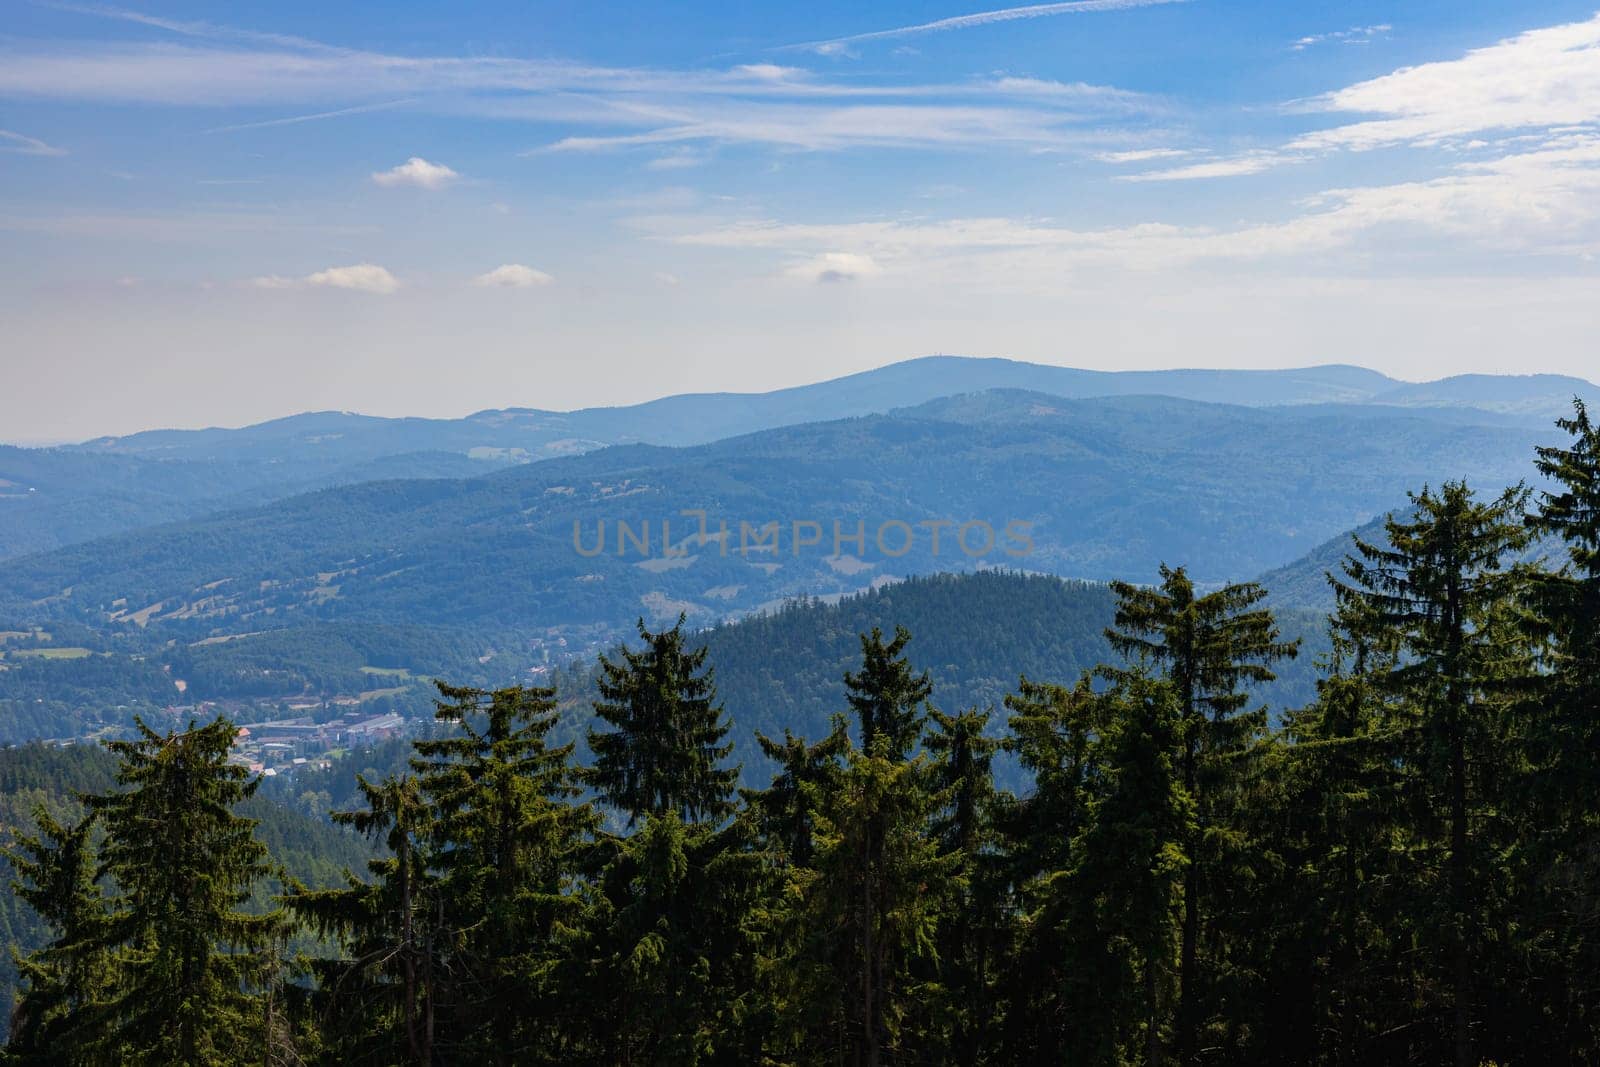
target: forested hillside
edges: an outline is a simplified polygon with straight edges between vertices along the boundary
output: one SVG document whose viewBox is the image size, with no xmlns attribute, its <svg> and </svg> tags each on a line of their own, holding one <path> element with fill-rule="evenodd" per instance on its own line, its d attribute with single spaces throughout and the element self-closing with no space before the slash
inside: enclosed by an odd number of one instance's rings
<svg viewBox="0 0 1600 1067">
<path fill-rule="evenodd" d="M 183 460 L 140 454 L 89 454 L 64 448 L 26 449 L 0 445 L 0 560 L 211 513 L 247 507 L 329 486 L 398 478 L 465 478 L 507 465 L 505 457 L 411 451 L 368 459 L 343 460 L 336 456 L 287 464 L 269 459 L 212 458 Z"/>
<path fill-rule="evenodd" d="M 38 811 L 63 824 L 82 818 L 84 808 L 79 796 L 110 791 L 116 785 L 117 758 L 98 744 L 61 747 L 34 745 L 0 748 L 0 848 L 13 848 L 19 833 L 32 833 Z M 314 887 L 339 885 L 346 870 L 360 867 L 372 852 L 365 839 L 328 824 L 324 810 L 314 813 L 298 812 L 274 799 L 252 798 L 239 804 L 240 813 L 256 821 L 255 832 L 290 876 Z M 12 952 L 27 954 L 47 943 L 50 931 L 38 914 L 10 890 L 17 873 L 8 858 L 0 855 L 0 961 L 0 1032 L 9 1028 L 18 979 Z M 271 898 L 284 884 L 274 877 L 253 888 L 252 906 L 261 911 L 271 906 Z M 311 948 L 314 939 L 298 938 L 300 947 Z"/>
<path fill-rule="evenodd" d="M 829 604 L 799 600 L 774 612 L 723 625 L 690 637 L 690 644 L 706 648 L 731 719 L 732 760 L 745 768 L 745 781 L 764 781 L 774 769 L 754 738 L 757 732 L 780 737 L 786 728 L 811 738 L 827 733 L 831 716 L 847 711 L 844 676 L 860 658 L 859 635 L 879 628 L 887 634 L 903 626 L 916 636 L 916 660 L 933 681 L 936 705 L 943 709 L 1000 708 L 1021 679 L 1071 679 L 1113 657 L 1104 633 L 1113 623 L 1116 598 L 1110 586 L 1011 572 L 987 572 L 914 578 Z M 1307 655 L 1276 667 L 1277 679 L 1252 689 L 1253 700 L 1277 713 L 1309 702 L 1315 695 L 1316 657 L 1327 646 L 1325 614 L 1291 611 L 1279 615 L 1285 637 L 1303 642 Z M 1014 761 L 1001 756 L 1001 776 L 1009 787 L 1023 782 Z M 583 712 L 581 698 L 572 710 Z"/>
<path fill-rule="evenodd" d="M 55 619 L 203 637 L 256 630 L 304 619 L 512 628 L 621 627 L 640 613 L 660 621 L 684 612 L 701 625 L 796 596 L 859 591 L 877 578 L 998 564 L 1080 578 L 1141 577 L 1165 560 L 1184 558 L 1202 583 L 1242 579 L 1296 558 L 1329 537 L 1391 509 L 1409 487 L 1456 476 L 1499 487 L 1530 475 L 1527 457 L 1540 432 L 1519 427 L 1459 425 L 1378 409 L 1356 418 L 1140 398 L 1074 401 L 1001 391 L 945 400 L 898 414 L 781 429 L 689 449 L 613 448 L 472 480 L 375 483 L 307 495 L 260 508 L 142 532 L 0 564 L 0 624 L 23 629 Z"/>
<path fill-rule="evenodd" d="M 828 608 L 809 604 L 696 641 L 683 626 L 641 631 L 632 647 L 604 655 L 578 752 L 554 688 L 440 686 L 436 732 L 401 751 L 362 753 L 375 773 L 341 788 L 334 818 L 382 847 L 357 878 L 324 888 L 291 886 L 270 909 L 249 909 L 295 842 L 242 818 L 264 800 L 229 754 L 235 727 L 226 721 L 114 743 L 116 784 L 84 797 L 88 821 L 45 817 L 10 850 L 22 897 L 48 928 L 49 944 L 23 961 L 26 983 L 7 1053 L 25 1062 L 740 1063 L 1583 1063 L 1600 1056 L 1599 831 L 1590 800 L 1600 785 L 1600 745 L 1592 712 L 1600 691 L 1600 433 L 1582 409 L 1536 460 L 1551 489 L 1478 492 L 1456 480 L 1417 493 L 1377 540 L 1356 537 L 1334 576 L 1336 601 L 1314 697 L 1274 722 L 1254 692 L 1303 655 L 1252 582 L 1200 588 L 1181 566 L 1106 589 L 1007 574 L 928 579 Z M 905 630 L 859 632 L 827 726 L 760 739 L 773 772 L 738 789 L 733 725 L 713 654 L 727 655 L 730 685 L 795 651 L 795 677 L 823 683 L 845 625 L 872 623 L 881 609 L 927 620 L 976 605 L 1060 611 L 1061 636 L 1019 627 L 997 640 L 1051 676 L 1018 680 L 998 709 L 959 707 L 923 664 L 968 687 L 960 629 L 920 640 Z M 93 789 L 108 778 L 104 755 L 68 754 Z M 1002 751 L 1029 772 L 1013 789 L 995 779 Z M 287 949 L 307 932 L 318 938 L 303 971 Z M 1089 617 L 1109 607 L 1096 665 Z M 43 750 L 29 750 L 13 777 L 24 788 Z M 1528 557 L 1536 536 L 1560 548 L 1557 558 Z"/>
</svg>

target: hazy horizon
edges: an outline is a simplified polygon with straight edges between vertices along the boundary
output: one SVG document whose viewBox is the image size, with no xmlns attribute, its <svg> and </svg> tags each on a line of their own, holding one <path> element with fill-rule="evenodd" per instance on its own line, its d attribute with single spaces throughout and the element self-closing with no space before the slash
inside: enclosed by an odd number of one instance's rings
<svg viewBox="0 0 1600 1067">
<path fill-rule="evenodd" d="M 539 409 L 562 414 L 598 408 L 627 407 L 680 396 L 711 395 L 759 396 L 772 392 L 811 385 L 928 358 L 990 359 L 1069 369 L 1116 373 L 1120 371 L 1176 372 L 1181 371 L 1232 371 L 1289 372 L 1331 366 L 1348 366 L 1379 373 L 1401 384 L 1418 384 L 1439 379 L 1403 378 L 1376 367 L 1353 363 L 1327 363 L 1258 367 L 1203 367 L 1176 365 L 1144 368 L 1111 368 L 986 356 L 960 356 L 950 353 L 939 353 L 878 364 L 831 377 L 779 383 L 767 389 L 741 390 L 710 388 L 687 388 L 669 393 L 650 395 L 635 399 L 562 407 L 544 407 Z M 37 438 L 0 438 L 0 445 L 39 448 L 76 444 L 102 437 L 124 437 L 146 432 L 240 429 L 302 415 L 330 413 L 389 419 L 414 418 L 445 421 L 465 418 L 479 412 L 540 406 L 509 401 L 449 411 L 404 410 L 380 411 L 351 408 L 304 408 L 283 411 L 246 422 L 226 424 L 202 421 L 183 424 L 137 426 L 129 430 L 97 432 L 75 437 Z M 1534 370 L 1507 372 L 1504 377 L 1536 377 L 1560 373 Z M 1562 375 L 1600 385 L 1581 375 Z"/>
</svg>

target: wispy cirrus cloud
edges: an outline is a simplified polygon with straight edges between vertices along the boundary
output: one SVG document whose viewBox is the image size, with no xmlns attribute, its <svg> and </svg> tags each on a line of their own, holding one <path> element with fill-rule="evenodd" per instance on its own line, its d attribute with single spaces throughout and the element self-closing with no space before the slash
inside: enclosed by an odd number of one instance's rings
<svg viewBox="0 0 1600 1067">
<path fill-rule="evenodd" d="M 65 0 L 32 0 L 35 5 L 55 10 L 131 23 L 161 30 L 187 37 L 240 41 L 284 46 L 313 51 L 341 52 L 345 50 L 303 37 L 242 29 L 199 20 L 172 19 L 111 5 L 70 3 Z"/>
<path fill-rule="evenodd" d="M 1293 51 L 1302 51 L 1313 46 L 1326 43 L 1353 44 L 1366 44 L 1389 33 L 1394 28 L 1389 24 L 1377 24 L 1349 28 L 1344 30 L 1308 35 L 1295 40 L 1290 46 Z"/>
<path fill-rule="evenodd" d="M 1002 107 L 954 104 L 872 104 L 832 107 L 731 102 L 654 109 L 660 123 L 639 133 L 574 135 L 526 153 L 573 152 L 701 142 L 760 144 L 798 150 L 833 150 L 864 146 L 915 148 L 1005 146 L 1037 150 L 1060 150 L 1082 144 L 1104 142 L 1103 132 L 1083 129 L 1076 116 L 1046 108 Z"/>
<path fill-rule="evenodd" d="M 0 129 L 0 151 L 16 154 L 36 156 L 62 156 L 67 154 L 66 150 L 47 143 L 39 139 L 9 130 Z"/>
<path fill-rule="evenodd" d="M 1269 170 L 1287 161 L 1288 157 L 1281 153 L 1272 151 L 1259 151 L 1228 158 L 1214 159 L 1163 169 L 1119 176 L 1119 180 L 1129 182 L 1159 182 L 1195 180 L 1256 174 Z"/>
<path fill-rule="evenodd" d="M 902 26 L 785 46 L 781 50 L 802 50 L 826 54 L 840 54 L 853 45 L 876 41 L 973 28 L 1003 22 L 1065 15 L 1115 11 L 1180 2 L 1185 0 L 1071 0 L 1067 2 L 1037 4 L 997 9 Z"/>
<path fill-rule="evenodd" d="M 1097 161 L 1118 165 L 1149 162 L 1157 160 L 1182 158 L 1193 154 L 1191 150 L 1171 148 L 1146 148 L 1140 149 L 1101 152 L 1094 155 Z"/>
<path fill-rule="evenodd" d="M 205 134 L 214 134 L 285 126 L 387 110 L 416 102 L 409 97 L 396 100 L 355 106 L 326 111 L 227 125 L 205 130 Z"/>
<path fill-rule="evenodd" d="M 927 84 L 830 78 L 790 65 L 754 62 L 720 70 L 628 68 L 498 56 L 408 56 L 326 46 L 296 38 L 225 31 L 215 26 L 139 18 L 134 20 L 179 35 L 178 41 L 40 43 L 13 39 L 0 41 L 0 95 L 86 102 L 184 107 L 300 107 L 302 111 L 219 124 L 205 133 L 252 131 L 407 107 L 419 111 L 585 128 L 585 133 L 558 141 L 560 150 L 670 144 L 696 140 L 767 144 L 802 149 L 847 147 L 853 145 L 925 146 L 980 144 L 1060 148 L 1064 129 L 1165 111 L 1165 101 L 1115 87 L 1002 75 Z"/>
<path fill-rule="evenodd" d="M 1342 152 L 1363 152 L 1381 149 L 1450 147 L 1521 154 L 1531 145 L 1560 145 L 1570 133 L 1600 129 L 1600 16 L 1588 20 L 1532 30 L 1465 53 L 1461 57 L 1411 66 L 1285 106 L 1288 113 L 1314 117 L 1364 115 L 1374 116 L 1309 130 L 1277 146 L 1121 177 L 1130 182 L 1180 181 L 1255 175 L 1281 166 Z"/>
<path fill-rule="evenodd" d="M 1600 13 L 1588 20 L 1528 31 L 1453 59 L 1407 67 L 1302 102 L 1297 109 L 1309 113 L 1364 113 L 1378 117 L 1306 133 L 1289 144 L 1292 150 L 1363 150 L 1403 144 L 1435 145 L 1454 139 L 1544 128 L 1551 129 L 1600 123 Z"/>
<path fill-rule="evenodd" d="M 1050 289 L 1075 272 L 1117 270 L 1164 272 L 1207 261 L 1245 265 L 1276 261 L 1304 265 L 1309 255 L 1324 269 L 1332 269 L 1335 253 L 1381 248 L 1392 235 L 1405 234 L 1409 256 L 1421 256 L 1431 249 L 1455 265 L 1477 257 L 1505 268 L 1518 257 L 1589 257 L 1600 253 L 1600 134 L 1568 134 L 1561 142 L 1495 159 L 1460 164 L 1443 176 L 1427 180 L 1329 189 L 1298 204 L 1290 217 L 1223 228 L 1155 222 L 1104 228 L 1065 225 L 1046 219 L 995 217 L 792 224 L 774 220 L 713 221 L 693 218 L 644 220 L 640 224 L 655 240 L 768 255 L 790 276 L 818 278 L 840 248 L 872 265 L 870 274 L 916 286 L 974 282 L 999 289 Z M 1361 273 L 1371 268 L 1365 255 L 1350 261 Z"/>
</svg>

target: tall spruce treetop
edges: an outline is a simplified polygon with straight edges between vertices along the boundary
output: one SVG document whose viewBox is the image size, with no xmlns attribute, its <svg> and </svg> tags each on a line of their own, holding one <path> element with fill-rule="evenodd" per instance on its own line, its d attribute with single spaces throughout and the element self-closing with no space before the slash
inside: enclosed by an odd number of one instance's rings
<svg viewBox="0 0 1600 1067">
<path fill-rule="evenodd" d="M 1346 560 L 1344 570 L 1351 583 L 1333 582 L 1341 603 L 1364 614 L 1368 624 L 1392 634 L 1403 654 L 1379 676 L 1380 685 L 1416 706 L 1421 718 L 1404 762 L 1415 768 L 1424 806 L 1434 809 L 1432 845 L 1443 854 L 1445 911 L 1431 925 L 1444 935 L 1451 1000 L 1451 1037 L 1458 1066 L 1479 1063 L 1473 1024 L 1486 929 L 1495 925 L 1484 890 L 1497 797 L 1495 783 L 1510 761 L 1500 707 L 1507 695 L 1525 686 L 1533 671 L 1523 620 L 1511 614 L 1527 583 L 1521 569 L 1503 564 L 1530 541 L 1521 516 L 1529 493 L 1519 485 L 1488 501 L 1478 501 L 1463 482 L 1446 482 L 1437 494 L 1426 488 L 1411 498 L 1416 512 L 1408 522 L 1391 518 L 1386 525 L 1389 548 L 1356 539 L 1358 555 Z"/>
<path fill-rule="evenodd" d="M 1437 494 L 1427 488 L 1410 496 L 1416 512 L 1411 521 L 1387 520 L 1387 547 L 1356 539 L 1357 554 L 1346 559 L 1343 569 L 1350 582 L 1332 582 L 1340 603 L 1364 613 L 1370 625 L 1393 633 L 1407 654 L 1388 671 L 1390 683 L 1450 708 L 1470 701 L 1474 686 L 1494 677 L 1507 656 L 1519 656 L 1520 638 L 1512 627 L 1487 625 L 1526 585 L 1526 573 L 1504 564 L 1530 542 L 1521 518 L 1529 493 L 1523 486 L 1512 487 L 1488 502 L 1478 501 L 1464 482 L 1446 482 Z"/>
<path fill-rule="evenodd" d="M 1536 467 L 1560 487 L 1540 494 L 1539 507 L 1527 520 L 1533 530 L 1562 539 L 1568 557 L 1559 571 L 1538 573 L 1531 592 L 1536 611 L 1551 639 L 1549 649 L 1553 687 L 1541 743 L 1541 760 L 1552 772 L 1546 782 L 1556 799 L 1592 795 L 1600 765 L 1596 744 L 1600 736 L 1600 618 L 1600 433 L 1581 400 L 1575 400 L 1575 416 L 1557 423 L 1575 439 L 1566 447 L 1538 447 Z"/>
<path fill-rule="evenodd" d="M 117 777 L 123 791 L 85 798 L 107 833 L 100 868 L 119 889 L 100 941 L 116 960 L 116 988 L 87 1014 L 103 1023 L 103 1044 L 121 1062 L 201 1064 L 237 1063 L 259 1056 L 262 1020 L 260 990 L 272 979 L 273 957 L 268 946 L 282 933 L 281 913 L 248 914 L 240 910 L 261 881 L 276 873 L 263 844 L 253 835 L 257 821 L 234 814 L 234 806 L 253 794 L 261 779 L 249 780 L 248 769 L 228 762 L 236 727 L 220 717 L 207 726 L 161 735 L 137 720 L 140 738 L 107 745 L 124 761 Z"/>
<path fill-rule="evenodd" d="M 1282 642 L 1271 611 L 1258 607 L 1266 591 L 1255 583 L 1234 584 L 1198 597 L 1185 569 L 1161 565 L 1162 584 L 1152 589 L 1118 581 L 1112 586 L 1120 601 L 1106 639 L 1122 655 L 1162 667 L 1178 701 L 1177 743 L 1182 787 L 1195 803 L 1195 837 L 1184 843 L 1190 863 L 1184 870 L 1183 925 L 1181 933 L 1177 1055 L 1181 1062 L 1196 1057 L 1206 996 L 1215 1002 L 1216 974 L 1221 964 L 1208 963 L 1209 978 L 1202 979 L 1202 916 L 1221 870 L 1243 865 L 1247 845 L 1239 831 L 1244 764 L 1230 758 L 1247 750 L 1266 728 L 1265 710 L 1241 714 L 1250 697 L 1246 685 L 1274 680 L 1271 663 L 1298 655 L 1298 642 Z M 1107 672 L 1121 683 L 1130 680 L 1129 670 Z"/>
<path fill-rule="evenodd" d="M 1566 571 L 1569 578 L 1586 583 L 1592 588 L 1600 584 L 1600 428 L 1594 425 L 1582 400 L 1574 400 L 1574 417 L 1557 420 L 1557 425 L 1575 439 L 1566 447 L 1537 447 L 1536 465 L 1540 473 L 1560 484 L 1560 490 L 1541 492 L 1539 510 L 1531 519 L 1531 525 L 1538 531 L 1557 535 L 1567 542 L 1569 560 Z M 1591 623 L 1600 617 L 1600 605 L 1591 604 L 1587 618 Z"/>
<path fill-rule="evenodd" d="M 1105 632 L 1113 649 L 1125 657 L 1144 657 L 1164 668 L 1177 693 L 1183 718 L 1206 715 L 1216 724 L 1243 708 L 1249 697 L 1241 686 L 1274 680 L 1271 663 L 1298 655 L 1298 642 L 1282 642 L 1271 611 L 1258 606 L 1267 593 L 1258 583 L 1232 584 L 1198 597 L 1185 569 L 1160 566 L 1161 585 L 1149 588 L 1125 582 L 1110 583 L 1119 600 L 1113 627 Z"/>
<path fill-rule="evenodd" d="M 742 798 L 754 818 L 761 837 L 777 850 L 783 862 L 794 867 L 809 868 L 814 861 L 816 820 L 814 792 L 836 778 L 840 770 L 839 759 L 849 747 L 848 734 L 842 716 L 835 716 L 832 731 L 818 743 L 813 744 L 785 729 L 783 742 L 778 742 L 757 731 L 756 738 L 765 756 L 777 766 L 769 788 L 762 790 L 741 790 Z"/>
<path fill-rule="evenodd" d="M 864 660 L 860 671 L 846 674 L 847 700 L 858 717 L 862 750 L 868 755 L 898 761 L 906 759 L 921 733 L 926 703 L 933 689 L 928 673 L 915 674 L 903 652 L 912 635 L 897 625 L 895 639 L 885 644 L 880 628 L 859 636 Z"/>
<path fill-rule="evenodd" d="M 548 746 L 546 738 L 558 720 L 554 688 L 512 687 L 492 691 L 438 684 L 437 718 L 457 727 L 452 736 L 416 742 L 412 765 L 435 812 L 434 834 L 452 845 L 440 858 L 448 883 L 459 881 L 459 890 L 481 897 L 480 904 L 512 907 L 520 881 L 541 870 L 561 868 L 563 858 L 587 830 L 585 808 L 566 803 L 582 792 L 570 761 L 576 745 Z"/>
<path fill-rule="evenodd" d="M 685 650 L 682 614 L 673 628 L 651 634 L 640 619 L 637 626 L 644 646 L 637 652 L 622 648 L 620 662 L 601 655 L 600 700 L 593 703 L 596 716 L 614 728 L 609 731 L 589 730 L 588 741 L 595 760 L 587 778 L 606 802 L 628 814 L 630 827 L 642 816 L 675 812 L 686 822 L 719 820 L 729 813 L 738 770 L 721 766 L 733 747 L 725 738 L 731 728 L 717 699 L 713 670 L 705 666 L 707 649 Z"/>
<path fill-rule="evenodd" d="M 547 687 L 510 687 L 491 691 L 440 684 L 437 718 L 455 725 L 457 732 L 447 737 L 416 742 L 412 765 L 433 808 L 434 866 L 440 871 L 446 925 L 461 932 L 455 968 L 455 1020 L 435 1046 L 455 1058 L 478 1058 L 495 1063 L 526 1062 L 532 1048 L 544 1047 L 549 1038 L 505 1007 L 543 993 L 535 978 L 551 969 L 559 927 L 572 920 L 580 902 L 573 885 L 574 855 L 599 824 L 591 805 L 571 803 L 581 793 L 571 761 L 575 745 L 547 746 L 546 737 L 557 722 L 555 691 Z"/>
</svg>

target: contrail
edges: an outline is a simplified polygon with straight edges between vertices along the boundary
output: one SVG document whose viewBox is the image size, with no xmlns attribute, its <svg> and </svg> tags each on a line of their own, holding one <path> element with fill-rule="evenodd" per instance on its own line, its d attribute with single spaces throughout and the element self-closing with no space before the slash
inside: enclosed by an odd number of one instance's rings
<svg viewBox="0 0 1600 1067">
<path fill-rule="evenodd" d="M 406 98 L 385 102 L 349 107 L 335 110 L 218 127 L 202 131 L 207 134 L 211 134 L 288 125 L 343 116 L 384 110 L 415 102 L 415 98 Z"/>
<path fill-rule="evenodd" d="M 1029 5 L 951 17 L 930 22 L 787 46 L 779 50 L 804 50 L 823 51 L 836 50 L 852 43 L 969 28 L 992 23 L 1067 14 L 1113 11 L 1185 1 L 1181 0 L 1072 0 L 1065 2 Z"/>
</svg>

